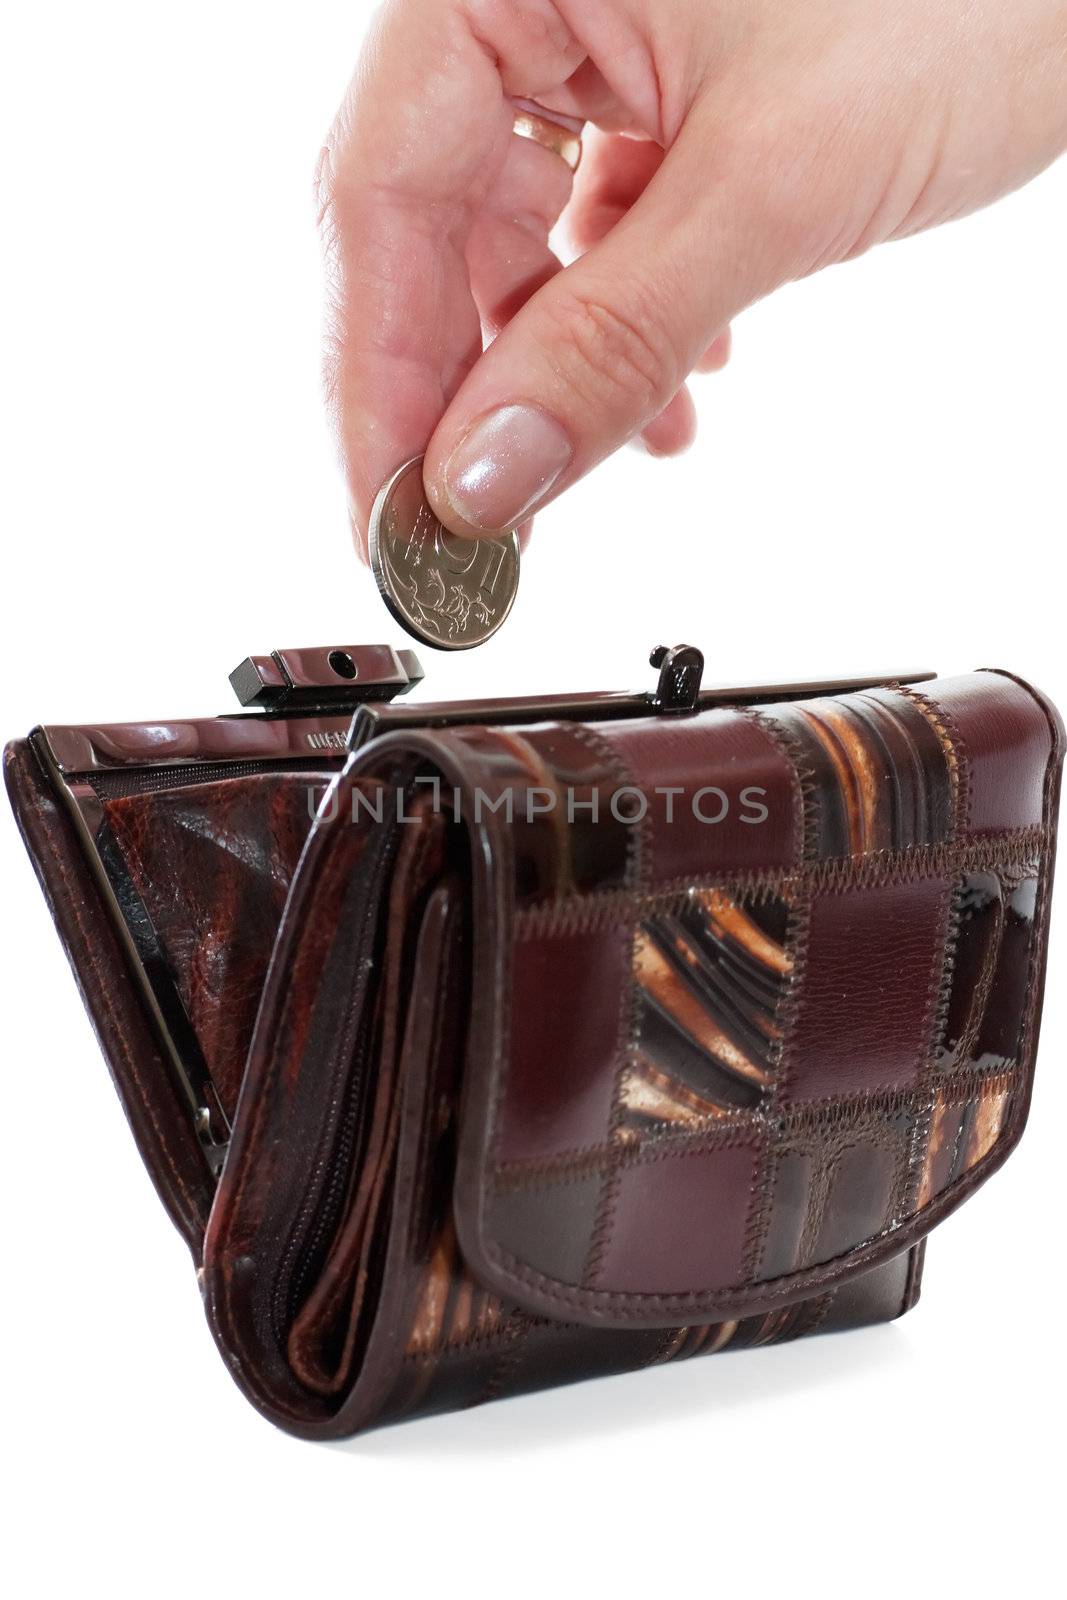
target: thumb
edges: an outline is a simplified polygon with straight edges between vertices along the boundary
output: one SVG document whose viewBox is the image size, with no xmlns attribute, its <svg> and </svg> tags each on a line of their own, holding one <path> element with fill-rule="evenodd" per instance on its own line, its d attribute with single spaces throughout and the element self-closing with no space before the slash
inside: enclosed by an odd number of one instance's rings
<svg viewBox="0 0 1067 1600">
<path fill-rule="evenodd" d="M 713 340 L 738 310 L 781 281 L 775 262 L 746 235 L 737 178 L 716 174 L 712 139 L 688 122 L 641 197 L 601 242 L 537 291 L 473 366 L 438 425 L 427 449 L 424 474 L 428 494 L 438 518 L 457 533 L 476 534 L 511 527 L 551 500 L 653 420 L 671 400 Z"/>
</svg>

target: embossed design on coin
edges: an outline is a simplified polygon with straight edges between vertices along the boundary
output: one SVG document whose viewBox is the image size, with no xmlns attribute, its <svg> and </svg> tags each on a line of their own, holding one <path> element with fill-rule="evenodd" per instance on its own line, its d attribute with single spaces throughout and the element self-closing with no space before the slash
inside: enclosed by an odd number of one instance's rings
<svg viewBox="0 0 1067 1600">
<path fill-rule="evenodd" d="M 467 649 L 486 641 L 507 618 L 517 591 L 520 566 L 518 534 L 514 531 L 492 538 L 472 540 L 451 533 L 440 524 L 426 500 L 422 482 L 422 457 L 418 457 L 398 469 L 379 491 L 371 512 L 369 538 L 371 566 L 380 592 L 392 615 L 408 632 L 426 644 L 445 650 Z"/>
</svg>

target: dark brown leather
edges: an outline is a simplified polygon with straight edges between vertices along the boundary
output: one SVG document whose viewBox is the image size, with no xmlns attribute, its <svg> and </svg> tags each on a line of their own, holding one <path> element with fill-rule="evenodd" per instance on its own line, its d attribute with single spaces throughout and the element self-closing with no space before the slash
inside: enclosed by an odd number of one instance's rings
<svg viewBox="0 0 1067 1600">
<path fill-rule="evenodd" d="M 434 726 L 386 732 L 345 762 L 312 827 L 306 792 L 322 785 L 321 762 L 265 772 L 219 762 L 207 772 L 141 769 L 131 786 L 99 784 L 99 834 L 160 956 L 234 1130 L 216 1191 L 80 840 L 32 746 L 12 746 L 6 759 L 10 795 L 141 1146 L 168 1209 L 195 1251 L 211 1326 L 236 1380 L 269 1418 L 316 1438 L 553 1384 L 893 1317 L 918 1299 L 925 1238 L 1014 1148 L 1027 1116 L 1041 1005 L 1064 730 L 1046 700 L 1008 675 L 984 673 L 923 685 L 722 706 L 680 717 Z"/>
<path fill-rule="evenodd" d="M 232 779 L 107 799 L 103 808 L 131 879 L 148 912 L 225 1108 L 232 1113 L 240 1086 L 248 1044 L 285 898 L 310 824 L 307 777 L 296 773 L 259 773 L 236 782 Z"/>
<path fill-rule="evenodd" d="M 215 1189 L 176 1094 L 159 1045 L 71 824 L 26 740 L 5 748 L 4 768 L 7 790 L 25 843 L 132 1130 L 164 1206 L 198 1262 Z"/>
</svg>

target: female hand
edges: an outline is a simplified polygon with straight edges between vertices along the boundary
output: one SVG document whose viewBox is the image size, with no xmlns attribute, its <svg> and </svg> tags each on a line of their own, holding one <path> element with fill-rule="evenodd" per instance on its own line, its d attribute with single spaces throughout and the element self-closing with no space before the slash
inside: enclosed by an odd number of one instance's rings
<svg viewBox="0 0 1067 1600">
<path fill-rule="evenodd" d="M 379 14 L 319 165 L 320 213 L 329 270 L 329 381 L 360 548 L 376 488 L 400 462 L 425 450 L 425 486 L 439 518 L 458 533 L 495 531 L 528 517 L 624 442 L 640 434 L 655 453 L 670 454 L 690 443 L 696 423 L 684 380 L 727 359 L 730 319 L 782 283 L 978 207 L 1030 178 L 1067 146 L 1067 0 L 773 0 L 391 0 Z M 512 133 L 516 97 L 590 123 L 576 182 L 561 155 Z M 580 257 L 563 269 L 547 238 L 562 213 Z"/>
</svg>

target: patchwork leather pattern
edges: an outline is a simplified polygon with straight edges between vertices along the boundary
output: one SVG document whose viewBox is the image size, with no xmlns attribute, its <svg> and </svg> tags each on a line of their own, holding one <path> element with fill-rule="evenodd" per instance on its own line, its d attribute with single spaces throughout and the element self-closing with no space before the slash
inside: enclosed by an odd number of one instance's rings
<svg viewBox="0 0 1067 1600">
<path fill-rule="evenodd" d="M 992 1171 L 1019 1138 L 1029 1102 L 1043 978 L 1063 731 L 1047 702 L 1001 675 L 713 709 L 686 717 L 409 729 L 375 740 L 347 765 L 307 841 L 307 774 L 233 772 L 194 786 L 169 777 L 102 798 L 115 862 L 141 906 L 228 1108 L 243 1094 L 215 1197 L 72 831 L 27 746 L 8 757 L 11 794 L 157 1187 L 195 1251 L 211 1326 L 235 1378 L 266 1415 L 293 1432 L 319 1438 L 550 1385 L 892 1318 L 917 1300 L 926 1233 Z M 405 801 L 414 828 L 350 817 L 353 792 Z M 435 778 L 464 795 L 464 824 L 432 812 L 421 785 Z"/>
<path fill-rule="evenodd" d="M 978 676 L 917 691 L 892 687 L 814 701 L 698 715 L 670 730 L 662 722 L 588 727 L 582 737 L 602 747 L 601 765 L 633 793 L 672 788 L 679 833 L 652 807 L 633 822 L 625 882 L 617 892 L 526 893 L 517 881 L 512 966 L 516 1000 L 491 1099 L 495 1120 L 483 1154 L 483 1209 L 461 1238 L 477 1267 L 497 1289 L 543 1312 L 618 1326 L 663 1323 L 672 1311 L 742 1313 L 814 1292 L 914 1241 L 1001 1159 L 1020 1132 L 1028 1094 L 1043 942 L 1036 935 L 1047 893 L 1055 731 L 1040 701 L 1010 679 Z M 738 724 L 760 742 L 768 853 L 742 846 L 762 832 L 724 807 L 724 826 L 695 822 L 687 804 L 695 782 L 729 792 L 735 753 L 744 746 L 746 782 L 757 756 Z M 555 730 L 508 734 L 511 758 L 526 741 L 550 752 Z M 1009 792 L 1003 748 L 1018 769 Z"/>
</svg>

